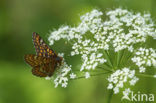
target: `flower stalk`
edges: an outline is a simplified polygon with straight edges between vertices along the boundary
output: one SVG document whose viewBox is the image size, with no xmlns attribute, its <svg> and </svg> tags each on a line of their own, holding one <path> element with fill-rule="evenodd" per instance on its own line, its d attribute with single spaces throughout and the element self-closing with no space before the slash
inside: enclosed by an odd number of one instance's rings
<svg viewBox="0 0 156 103">
<path fill-rule="evenodd" d="M 113 90 L 109 90 L 109 93 L 107 103 L 111 103 L 112 98 L 113 94 Z"/>
</svg>

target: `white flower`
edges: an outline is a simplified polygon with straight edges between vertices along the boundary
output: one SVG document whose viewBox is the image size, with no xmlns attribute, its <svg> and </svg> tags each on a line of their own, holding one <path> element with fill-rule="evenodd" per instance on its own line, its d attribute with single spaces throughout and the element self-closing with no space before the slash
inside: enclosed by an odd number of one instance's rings
<svg viewBox="0 0 156 103">
<path fill-rule="evenodd" d="M 136 83 L 139 79 L 140 78 L 134 77 L 130 82 L 129 80 L 130 85 L 135 85 Z"/>
<path fill-rule="evenodd" d="M 48 77 L 45 77 L 46 80 L 50 80 L 52 78 Z"/>
<path fill-rule="evenodd" d="M 126 89 L 123 91 L 123 95 L 122 100 L 125 99 L 130 100 L 129 95 L 131 92 L 130 88 L 127 89 Z"/>
<path fill-rule="evenodd" d="M 108 87 L 106 88 L 108 89 L 112 89 L 113 88 L 113 84 L 109 83 Z"/>
<path fill-rule="evenodd" d="M 119 93 L 119 88 L 117 87 L 116 86 L 113 90 L 115 94 Z"/>
<path fill-rule="evenodd" d="M 58 56 L 63 57 L 64 57 L 64 53 L 58 53 Z"/>
<path fill-rule="evenodd" d="M 91 73 L 87 72 L 86 71 L 85 76 L 86 79 L 90 78 L 90 74 Z"/>
<path fill-rule="evenodd" d="M 62 87 L 66 88 L 67 86 L 67 82 L 63 82 L 65 83 L 62 83 Z"/>
<path fill-rule="evenodd" d="M 140 67 L 139 68 L 140 73 L 141 72 L 145 72 L 146 68 L 142 66 Z"/>
<path fill-rule="evenodd" d="M 124 92 L 123 90 L 123 94 L 128 95 L 129 95 L 130 91 L 131 92 L 130 88 L 127 88 L 127 90 L 126 88 Z"/>
<path fill-rule="evenodd" d="M 76 74 L 72 73 L 71 72 L 70 77 L 71 79 L 75 79 L 76 78 Z"/>
</svg>

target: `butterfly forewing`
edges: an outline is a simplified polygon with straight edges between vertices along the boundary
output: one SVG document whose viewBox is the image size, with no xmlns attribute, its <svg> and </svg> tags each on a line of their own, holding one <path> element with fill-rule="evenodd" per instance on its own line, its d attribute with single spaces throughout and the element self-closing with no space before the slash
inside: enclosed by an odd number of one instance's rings
<svg viewBox="0 0 156 103">
<path fill-rule="evenodd" d="M 48 47 L 48 45 L 46 45 L 46 44 L 43 40 L 38 34 L 34 32 L 33 35 L 33 41 L 36 51 L 36 52 L 38 56 L 49 57 L 56 56 L 56 54 L 53 50 Z"/>
</svg>

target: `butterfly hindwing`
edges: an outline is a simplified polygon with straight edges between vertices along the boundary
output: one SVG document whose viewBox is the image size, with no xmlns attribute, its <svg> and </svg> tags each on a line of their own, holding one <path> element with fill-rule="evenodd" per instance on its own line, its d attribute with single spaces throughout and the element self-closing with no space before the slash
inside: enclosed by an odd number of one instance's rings
<svg viewBox="0 0 156 103">
<path fill-rule="evenodd" d="M 53 73 L 55 69 L 56 65 L 56 60 L 52 58 L 47 58 L 31 54 L 27 54 L 29 55 L 25 55 L 25 60 L 31 67 L 32 65 L 33 70 L 32 68 L 32 74 L 34 74 L 34 75 L 42 77 L 47 76 L 52 76 Z"/>
<path fill-rule="evenodd" d="M 49 77 L 52 76 L 55 70 L 54 66 L 56 65 L 55 62 L 55 61 L 50 62 L 52 63 L 45 64 L 41 67 L 43 72 L 47 72 L 46 73 Z"/>
<path fill-rule="evenodd" d="M 48 47 L 48 45 L 46 45 L 46 44 L 43 40 L 38 34 L 34 32 L 33 35 L 33 42 L 38 56 L 49 57 L 56 56 L 56 54 L 53 50 Z"/>
<path fill-rule="evenodd" d="M 40 77 L 46 77 L 47 75 L 47 73 L 42 71 L 41 70 L 40 66 L 35 66 L 37 67 L 33 67 L 32 72 L 32 74 Z"/>
<path fill-rule="evenodd" d="M 50 78 L 53 74 L 55 70 L 55 64 L 56 66 L 55 61 L 52 61 L 52 62 L 40 65 L 40 66 L 33 67 L 32 71 L 32 75 L 33 74 L 37 76 L 44 77 L 49 76 Z"/>
</svg>

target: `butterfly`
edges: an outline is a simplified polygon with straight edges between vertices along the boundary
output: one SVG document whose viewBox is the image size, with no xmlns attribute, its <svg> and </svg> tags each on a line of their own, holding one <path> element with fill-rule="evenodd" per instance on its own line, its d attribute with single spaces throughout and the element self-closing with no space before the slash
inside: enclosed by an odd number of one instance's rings
<svg viewBox="0 0 156 103">
<path fill-rule="evenodd" d="M 24 57 L 25 60 L 27 64 L 29 64 L 32 68 L 32 74 L 39 77 L 47 77 L 47 76 L 51 77 L 53 74 L 55 70 L 58 66 L 62 64 L 62 62 L 63 58 L 57 55 L 53 50 L 48 47 L 48 46 L 39 35 L 35 32 L 34 31 L 32 38 L 33 36 L 33 40 L 34 46 L 36 50 L 36 55 L 34 54 L 26 54 Z"/>
</svg>

